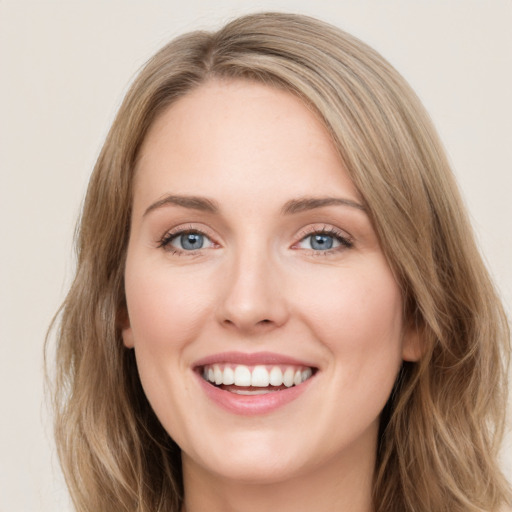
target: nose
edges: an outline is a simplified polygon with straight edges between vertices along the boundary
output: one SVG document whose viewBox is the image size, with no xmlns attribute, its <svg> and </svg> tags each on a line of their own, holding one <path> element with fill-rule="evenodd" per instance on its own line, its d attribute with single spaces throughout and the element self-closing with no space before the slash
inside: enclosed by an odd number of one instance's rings
<svg viewBox="0 0 512 512">
<path fill-rule="evenodd" d="M 266 251 L 255 251 L 247 250 L 233 259 L 222 286 L 222 298 L 219 304 L 218 313 L 218 319 L 223 326 L 238 330 L 245 334 L 256 334 L 266 332 L 282 326 L 287 322 L 289 312 L 284 283 L 284 272 Z"/>
</svg>

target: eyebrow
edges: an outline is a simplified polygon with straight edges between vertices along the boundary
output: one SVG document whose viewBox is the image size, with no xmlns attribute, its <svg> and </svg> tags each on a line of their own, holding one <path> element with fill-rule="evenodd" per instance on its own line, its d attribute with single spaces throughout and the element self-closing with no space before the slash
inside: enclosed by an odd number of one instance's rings
<svg viewBox="0 0 512 512">
<path fill-rule="evenodd" d="M 212 200 L 204 197 L 183 195 L 166 195 L 166 196 L 152 204 L 145 210 L 143 216 L 145 216 L 152 211 L 165 206 L 172 205 L 212 213 L 216 213 L 220 210 L 218 204 Z"/>
<path fill-rule="evenodd" d="M 288 215 L 333 205 L 340 205 L 355 208 L 362 211 L 366 211 L 366 208 L 361 204 L 355 201 L 346 198 L 330 197 L 323 197 L 319 198 L 313 197 L 307 197 L 303 198 L 288 201 L 282 208 L 282 212 L 284 215 Z"/>
<path fill-rule="evenodd" d="M 361 204 L 350 199 L 334 197 L 304 197 L 306 198 L 294 199 L 286 202 L 281 211 L 283 215 L 290 215 L 305 211 L 311 210 L 334 205 L 340 205 L 355 208 L 362 211 L 366 211 L 365 207 Z M 173 205 L 196 210 L 215 214 L 219 212 L 219 207 L 216 201 L 204 197 L 184 195 L 167 195 L 148 207 L 142 216 L 145 216 L 152 211 L 166 206 Z"/>
</svg>

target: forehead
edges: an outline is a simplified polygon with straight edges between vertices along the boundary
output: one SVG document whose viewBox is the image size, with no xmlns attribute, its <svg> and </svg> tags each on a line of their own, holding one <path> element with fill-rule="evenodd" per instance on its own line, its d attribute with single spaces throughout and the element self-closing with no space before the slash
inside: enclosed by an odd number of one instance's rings
<svg viewBox="0 0 512 512">
<path fill-rule="evenodd" d="M 214 80 L 202 85 L 177 101 L 159 116 L 152 126 L 141 148 L 136 173 L 135 194 L 155 197 L 159 194 L 174 192 L 188 194 L 228 194 L 235 191 L 242 195 L 266 195 L 269 187 L 281 190 L 289 195 L 322 195 L 337 187 L 357 201 L 359 196 L 345 170 L 330 136 L 316 114 L 298 98 L 289 92 L 248 81 L 226 81 Z"/>
</svg>

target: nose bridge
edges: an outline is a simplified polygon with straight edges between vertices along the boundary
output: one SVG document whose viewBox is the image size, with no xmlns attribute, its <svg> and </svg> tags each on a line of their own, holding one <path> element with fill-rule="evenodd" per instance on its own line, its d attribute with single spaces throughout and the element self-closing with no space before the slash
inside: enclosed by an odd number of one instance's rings
<svg viewBox="0 0 512 512">
<path fill-rule="evenodd" d="M 282 271 L 276 258 L 265 244 L 253 237 L 234 251 L 230 260 L 230 267 L 227 273 L 223 300 L 220 310 L 221 316 L 220 320 L 225 324 L 233 325 L 242 330 L 250 331 L 283 325 L 287 316 L 286 298 L 280 282 L 282 278 Z"/>
</svg>

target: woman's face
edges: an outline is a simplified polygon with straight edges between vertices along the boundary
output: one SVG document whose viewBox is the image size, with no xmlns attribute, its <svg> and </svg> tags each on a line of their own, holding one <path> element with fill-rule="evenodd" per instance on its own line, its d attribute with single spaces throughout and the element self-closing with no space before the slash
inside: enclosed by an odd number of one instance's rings
<svg viewBox="0 0 512 512">
<path fill-rule="evenodd" d="M 413 359 L 413 335 L 404 331 L 401 295 L 365 209 L 322 124 L 300 100 L 286 92 L 246 81 L 212 81 L 181 98 L 156 120 L 144 142 L 136 172 L 132 223 L 125 275 L 128 317 L 122 333 L 126 347 L 134 348 L 143 389 L 161 423 L 182 449 L 184 471 L 199 471 L 212 476 L 255 482 L 275 481 L 329 467 L 336 471 L 374 463 L 379 415 L 388 398 L 403 358 Z"/>
</svg>

